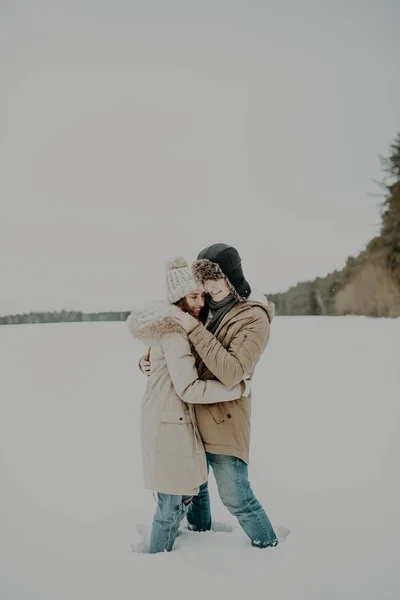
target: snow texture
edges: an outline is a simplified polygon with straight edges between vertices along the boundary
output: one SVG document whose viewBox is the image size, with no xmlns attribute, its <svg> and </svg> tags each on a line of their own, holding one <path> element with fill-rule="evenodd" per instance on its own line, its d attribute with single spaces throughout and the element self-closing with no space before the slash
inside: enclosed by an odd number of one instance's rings
<svg viewBox="0 0 400 600">
<path fill-rule="evenodd" d="M 182 529 L 172 553 L 153 556 L 132 552 L 131 545 L 140 542 L 140 531 L 148 531 L 154 509 L 152 493 L 143 490 L 139 438 L 139 409 L 145 381 L 136 367 L 144 346 L 132 339 L 124 323 L 101 323 L 10 326 L 0 328 L 0 482 L 0 600 L 131 600 L 139 597 L 187 599 L 256 597 L 283 600 L 398 600 L 400 596 L 400 495 L 399 472 L 400 442 L 400 321 L 360 318 L 279 317 L 274 322 L 269 346 L 258 366 L 253 385 L 253 424 L 250 478 L 254 490 L 275 525 L 289 526 L 291 533 L 285 543 L 270 549 L 255 549 L 220 502 L 212 475 L 211 484 L 213 515 L 217 522 L 214 531 L 199 534 Z"/>
</svg>

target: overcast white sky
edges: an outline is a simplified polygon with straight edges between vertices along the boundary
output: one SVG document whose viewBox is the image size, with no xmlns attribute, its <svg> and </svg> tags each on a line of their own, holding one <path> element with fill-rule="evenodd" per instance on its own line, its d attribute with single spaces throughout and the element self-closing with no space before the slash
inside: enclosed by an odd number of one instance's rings
<svg viewBox="0 0 400 600">
<path fill-rule="evenodd" d="M 348 254 L 357 254 L 378 231 L 379 209 L 372 178 L 380 178 L 379 153 L 385 155 L 400 126 L 400 2 L 396 0 L 252 0 L 168 0 L 114 0 L 0 1 L 0 313 L 67 308 L 88 310 L 126 309 L 163 292 L 164 264 L 170 255 L 182 254 L 191 261 L 204 246 L 221 240 L 239 248 L 248 280 L 265 292 L 274 292 L 342 266 Z"/>
</svg>

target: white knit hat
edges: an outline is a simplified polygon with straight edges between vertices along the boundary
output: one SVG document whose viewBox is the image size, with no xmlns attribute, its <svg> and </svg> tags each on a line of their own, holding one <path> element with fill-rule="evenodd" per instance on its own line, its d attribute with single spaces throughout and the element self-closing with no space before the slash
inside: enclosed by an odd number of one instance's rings
<svg viewBox="0 0 400 600">
<path fill-rule="evenodd" d="M 166 287 L 168 302 L 172 304 L 178 301 L 190 293 L 196 292 L 199 288 L 199 283 L 195 281 L 192 271 L 185 259 L 179 256 L 171 258 L 167 263 L 166 268 Z"/>
</svg>

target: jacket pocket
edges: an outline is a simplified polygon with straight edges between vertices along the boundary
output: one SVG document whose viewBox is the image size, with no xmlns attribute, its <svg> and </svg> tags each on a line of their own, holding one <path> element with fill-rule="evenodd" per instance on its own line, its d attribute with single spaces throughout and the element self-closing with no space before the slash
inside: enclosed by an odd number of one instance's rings
<svg viewBox="0 0 400 600">
<path fill-rule="evenodd" d="M 218 424 L 225 421 L 225 414 L 222 408 L 221 403 L 217 403 L 215 404 L 205 405 L 208 410 L 211 414 L 215 422 Z"/>
<path fill-rule="evenodd" d="M 173 412 L 163 412 L 161 418 L 158 435 L 157 444 L 157 453 L 173 455 L 178 456 L 193 457 L 194 451 L 194 432 L 192 423 L 189 414 Z"/>
<path fill-rule="evenodd" d="M 164 411 L 162 414 L 161 418 L 161 422 L 164 423 L 186 424 L 190 424 L 191 422 L 190 415 L 185 413 L 179 413 L 171 411 Z"/>
</svg>

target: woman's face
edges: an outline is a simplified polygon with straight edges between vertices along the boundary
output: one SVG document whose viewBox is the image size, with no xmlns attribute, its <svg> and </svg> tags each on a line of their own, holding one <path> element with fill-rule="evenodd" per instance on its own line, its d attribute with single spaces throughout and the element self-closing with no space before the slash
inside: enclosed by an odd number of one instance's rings
<svg viewBox="0 0 400 600">
<path fill-rule="evenodd" d="M 211 297 L 215 301 L 220 301 L 227 297 L 231 292 L 231 291 L 225 279 L 221 279 L 217 280 L 208 280 L 204 281 L 204 286 L 205 290 Z"/>
<path fill-rule="evenodd" d="M 202 308 L 204 307 L 205 301 L 205 293 L 203 289 L 200 289 L 197 291 L 189 294 L 185 296 L 186 303 L 188 307 L 192 312 L 195 316 L 199 316 Z"/>
</svg>

